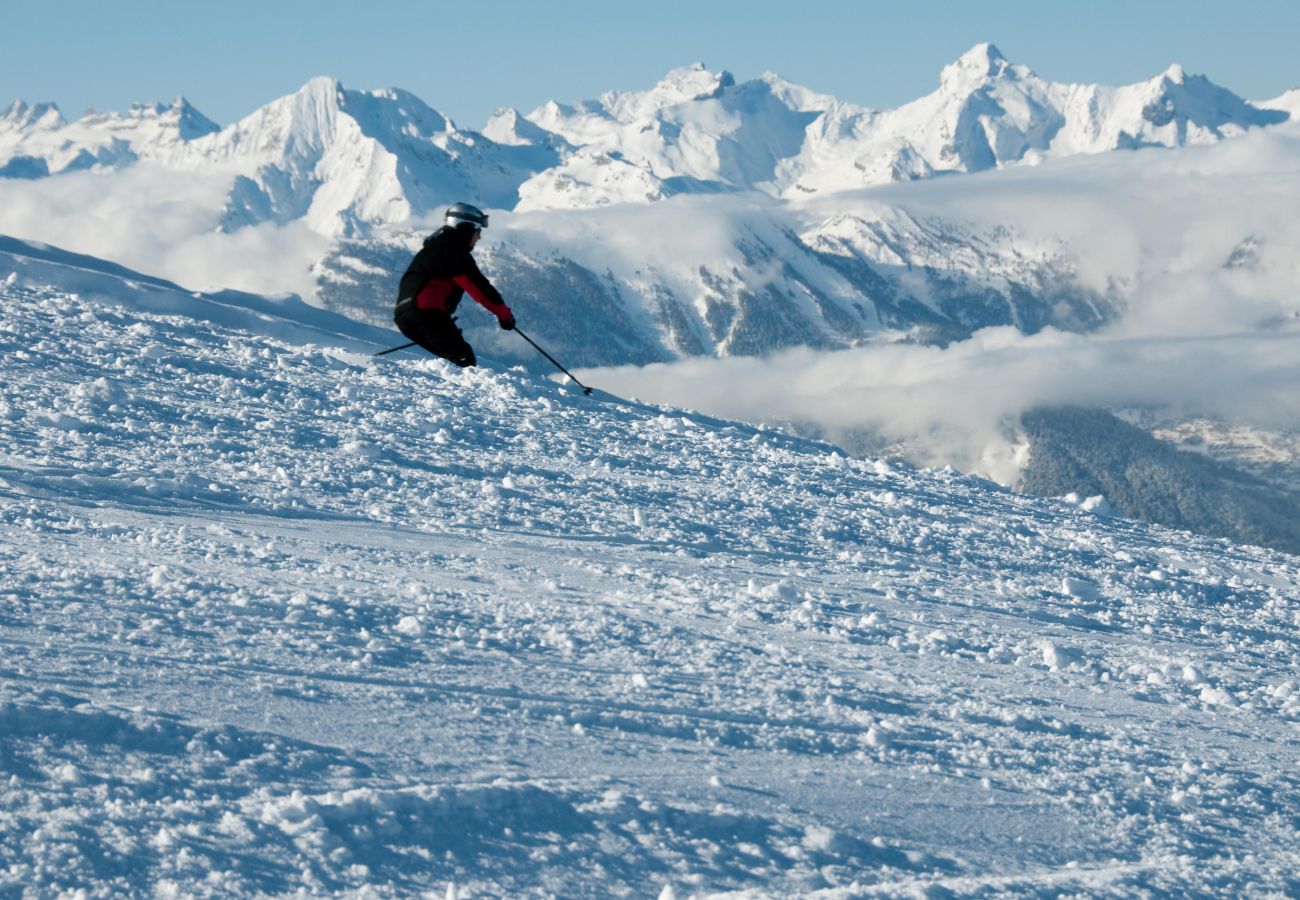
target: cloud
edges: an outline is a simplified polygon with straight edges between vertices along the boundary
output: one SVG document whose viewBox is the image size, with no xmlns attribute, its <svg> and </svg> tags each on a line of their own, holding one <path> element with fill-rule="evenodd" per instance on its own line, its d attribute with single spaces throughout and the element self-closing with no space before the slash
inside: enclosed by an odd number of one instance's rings
<svg viewBox="0 0 1300 900">
<path fill-rule="evenodd" d="M 587 371 L 585 380 L 615 392 L 743 420 L 794 423 L 850 445 L 897 447 L 924 464 L 947 464 L 1013 483 L 1024 461 L 1013 427 L 1016 417 L 1035 406 L 1066 404 L 1156 408 L 1174 416 L 1209 415 L 1225 422 L 1300 431 L 1300 216 L 1300 128 L 1274 128 L 1208 147 L 1111 153 L 977 175 L 935 179 L 806 202 L 793 207 L 809 226 L 844 211 L 895 205 L 914 215 L 961 222 L 982 230 L 1005 225 L 1032 240 L 1059 239 L 1074 257 L 1080 281 L 1099 291 L 1116 291 L 1127 306 L 1124 316 L 1100 333 L 1080 335 L 1048 331 L 1028 337 L 1009 329 L 990 329 L 945 349 L 911 345 L 872 345 L 827 354 L 801 350 L 761 359 L 695 359 L 675 364 Z"/>
<path fill-rule="evenodd" d="M 121 263 L 142 273 L 167 278 L 193 290 L 232 288 L 262 293 L 294 292 L 309 298 L 315 290 L 309 266 L 322 256 L 329 242 L 299 222 L 284 227 L 270 224 L 226 234 L 217 229 L 230 182 L 229 176 L 174 171 L 142 162 L 120 171 L 70 173 L 33 182 L 0 179 L 0 232 Z"/>
<path fill-rule="evenodd" d="M 1299 125 L 1261 129 L 1211 146 L 1130 151 L 1055 160 L 1036 166 L 893 186 L 861 194 L 863 202 L 897 204 L 915 215 L 969 222 L 981 227 L 1009 226 L 1027 237 L 1060 239 L 1074 258 L 1081 283 L 1098 291 L 1119 290 L 1130 306 L 1120 327 L 1130 335 L 1208 334 L 1254 327 L 1261 321 L 1300 309 L 1300 194 L 1300 129 Z M 844 204 L 844 198 L 807 204 L 804 215 L 825 215 Z"/>
<path fill-rule="evenodd" d="M 733 268 L 745 276 L 751 289 L 780 273 L 776 264 L 760 272 L 737 246 L 737 241 L 758 237 L 773 248 L 789 244 L 790 237 L 777 224 L 785 221 L 783 202 L 753 192 L 700 196 L 678 195 L 651 204 L 619 204 L 590 209 L 501 214 L 503 226 L 499 236 L 542 258 L 557 252 L 574 254 L 582 264 L 597 272 L 611 272 L 626 283 L 638 283 L 649 270 L 656 278 L 686 292 L 695 292 L 702 260 L 723 271 Z"/>
<path fill-rule="evenodd" d="M 944 349 L 907 344 L 879 345 L 826 353 L 800 349 L 765 358 L 692 359 L 681 363 L 593 370 L 578 374 L 582 380 L 615 393 L 748 421 L 813 426 L 830 440 L 853 443 L 864 429 L 884 444 L 903 446 L 919 462 L 976 472 L 1008 484 L 1014 482 L 1024 462 L 1012 424 L 1021 413 L 1038 406 L 1064 404 L 1113 407 L 1155 407 L 1183 415 L 1210 415 L 1225 421 L 1284 428 L 1300 424 L 1300 325 L 1269 332 L 1203 337 L 1145 338 L 1090 336 L 1050 331 L 1027 337 L 1009 328 L 989 329 Z"/>
</svg>

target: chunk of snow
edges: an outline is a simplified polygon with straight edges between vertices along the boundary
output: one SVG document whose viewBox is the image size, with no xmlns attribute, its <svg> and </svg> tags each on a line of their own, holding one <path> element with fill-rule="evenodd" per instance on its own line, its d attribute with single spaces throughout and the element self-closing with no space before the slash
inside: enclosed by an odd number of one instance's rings
<svg viewBox="0 0 1300 900">
<path fill-rule="evenodd" d="M 1182 669 L 1182 676 L 1183 680 L 1194 685 L 1203 683 L 1205 679 L 1202 673 L 1195 667 L 1191 665 L 1185 665 Z"/>
<path fill-rule="evenodd" d="M 1082 658 L 1082 652 L 1076 649 L 1061 647 L 1050 641 L 1044 641 L 1041 648 L 1043 662 L 1052 669 L 1066 668 L 1079 662 Z"/>
<path fill-rule="evenodd" d="M 374 445 L 368 442 L 361 440 L 352 440 L 341 445 L 340 450 L 347 454 L 364 458 L 372 459 L 376 459 L 381 455 L 381 451 Z"/>
<path fill-rule="evenodd" d="M 801 842 L 804 848 L 812 851 L 827 852 L 833 848 L 836 840 L 836 833 L 831 829 L 821 826 L 812 825 L 805 828 L 804 834 Z"/>
<path fill-rule="evenodd" d="M 1202 687 L 1199 695 L 1201 702 L 1207 705 L 1214 705 L 1232 707 L 1236 705 L 1234 698 L 1226 691 L 1221 688 L 1215 688 L 1207 685 Z"/>
<path fill-rule="evenodd" d="M 1101 600 L 1102 596 L 1099 585 L 1085 579 L 1066 576 L 1062 580 L 1062 591 L 1066 594 L 1081 599 L 1091 601 Z"/>
<path fill-rule="evenodd" d="M 1115 510 L 1103 495 L 1098 495 L 1083 497 L 1078 492 L 1072 492 L 1059 499 L 1084 511 L 1090 512 L 1103 516 L 1115 516 Z"/>
<path fill-rule="evenodd" d="M 57 412 L 52 413 L 38 413 L 33 418 L 34 422 L 39 425 L 67 432 L 80 432 L 89 430 L 90 426 L 77 417 Z"/>
<path fill-rule="evenodd" d="M 120 386 L 111 382 L 105 377 L 101 377 L 92 381 L 78 385 L 70 392 L 73 399 L 95 401 L 108 405 L 123 402 L 126 398 L 126 393 Z"/>
<path fill-rule="evenodd" d="M 417 616 L 405 616 L 397 623 L 396 630 L 400 633 L 412 637 L 420 637 L 424 635 L 426 631 L 424 624 Z"/>
</svg>

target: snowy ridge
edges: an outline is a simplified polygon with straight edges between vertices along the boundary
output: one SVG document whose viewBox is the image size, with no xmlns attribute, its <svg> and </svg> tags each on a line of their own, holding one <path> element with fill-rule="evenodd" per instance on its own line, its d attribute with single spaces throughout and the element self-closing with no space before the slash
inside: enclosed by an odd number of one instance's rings
<svg viewBox="0 0 1300 900">
<path fill-rule="evenodd" d="M 1271 100 L 1255 102 L 1256 106 L 1265 109 L 1279 110 L 1288 114 L 1291 120 L 1300 120 L 1300 88 L 1295 88 Z"/>
<path fill-rule="evenodd" d="M 63 127 L 66 122 L 55 104 L 49 103 L 41 103 L 31 106 L 20 99 L 12 102 L 0 118 L 0 124 L 5 132 L 12 133 L 27 131 L 52 130 Z"/>
<path fill-rule="evenodd" d="M 322 344 L 360 350 L 390 340 L 392 331 L 359 324 L 355 320 L 314 307 L 291 295 L 268 297 L 236 291 L 224 291 L 213 293 L 191 292 L 171 282 L 142 274 L 110 262 L 44 245 L 0 235 L 0 265 L 8 270 L 11 282 L 55 283 L 78 303 L 117 296 L 127 290 L 139 308 L 186 316 L 229 327 L 250 329 L 285 340 L 305 344 Z"/>
<path fill-rule="evenodd" d="M 1170 147 L 1213 142 L 1251 127 L 1278 123 L 1285 119 L 1275 112 L 1262 111 L 1200 76 L 1187 76 L 1177 64 L 1146 82 L 1118 88 L 1094 85 L 1066 85 L 1044 81 L 1026 67 L 1012 64 L 991 44 L 980 44 L 943 71 L 937 92 L 882 116 L 875 128 L 878 142 L 894 141 L 912 149 L 935 171 L 975 171 L 1054 156 L 1095 153 L 1146 145 Z"/>
<path fill-rule="evenodd" d="M 200 113 L 181 96 L 169 103 L 136 104 L 126 114 L 89 112 L 76 122 L 68 123 L 54 104 L 38 104 L 30 108 L 21 101 L 15 101 L 0 119 L 0 158 L 7 157 L 0 165 L 0 177 L 35 178 L 96 168 L 119 168 L 141 160 L 167 159 L 177 146 L 216 131 L 218 127 Z"/>
<path fill-rule="evenodd" d="M 529 115 L 531 122 L 589 153 L 604 152 L 671 184 L 678 178 L 691 190 L 759 190 L 790 198 L 924 177 L 945 172 L 973 172 L 1057 156 L 1097 153 L 1143 146 L 1180 146 L 1209 143 L 1288 118 L 1279 108 L 1260 109 L 1199 75 L 1189 76 L 1176 64 L 1148 81 L 1126 87 L 1067 85 L 1044 81 L 1025 66 L 1012 64 L 991 44 L 979 44 L 941 72 L 937 91 L 894 110 L 869 110 L 816 94 L 771 75 L 738 85 L 727 72 L 710 73 L 700 65 L 675 71 L 649 92 L 605 95 L 597 101 L 567 107 L 551 103 Z M 593 191 L 607 194 L 602 202 L 642 202 L 634 186 L 584 183 L 584 166 L 566 162 L 557 173 L 544 172 L 520 189 L 520 210 L 590 205 Z"/>
<path fill-rule="evenodd" d="M 42 893 L 448 893 L 456 896 L 798 894 L 837 898 L 918 893 L 1294 893 L 1297 868 L 1300 570 L 1295 558 L 1096 515 L 1066 503 L 1028 499 L 956 473 L 845 457 L 829 444 L 612 397 L 594 401 L 522 371 L 455 370 L 437 361 L 370 358 L 331 343 L 297 343 L 303 309 L 196 327 L 182 295 L 102 270 L 98 290 L 81 292 L 93 264 L 11 245 L 0 258 L 0 612 L 7 665 L 0 672 L 0 884 Z"/>
</svg>

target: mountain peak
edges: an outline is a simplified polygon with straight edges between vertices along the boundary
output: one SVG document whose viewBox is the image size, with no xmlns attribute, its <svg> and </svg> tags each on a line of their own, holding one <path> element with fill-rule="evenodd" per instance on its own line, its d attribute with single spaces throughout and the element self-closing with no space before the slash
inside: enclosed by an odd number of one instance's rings
<svg viewBox="0 0 1300 900">
<path fill-rule="evenodd" d="M 1160 77 L 1169 82 L 1175 84 L 1183 84 L 1186 78 L 1185 71 L 1181 64 L 1174 63 L 1165 70 Z"/>
<path fill-rule="evenodd" d="M 174 127 L 179 137 L 186 141 L 220 131 L 220 126 L 206 117 L 181 95 L 169 102 L 133 103 L 126 118 L 137 122 L 154 121 Z"/>
<path fill-rule="evenodd" d="M 652 89 L 643 92 L 609 93 L 601 98 L 604 105 L 618 118 L 626 121 L 650 114 L 660 109 L 695 100 L 703 100 L 717 97 L 726 89 L 735 85 L 734 76 L 726 70 L 710 71 L 701 61 L 669 71 Z"/>
<path fill-rule="evenodd" d="M 969 70 L 979 71 L 986 75 L 995 75 L 1009 64 L 1008 60 L 995 45 L 990 42 L 983 42 L 975 45 L 960 57 L 953 64 Z"/>
<path fill-rule="evenodd" d="M 973 46 L 961 59 L 974 58 L 982 61 L 997 62 L 995 61 L 1007 62 L 1006 58 L 995 45 L 990 42 L 982 42 Z"/>
<path fill-rule="evenodd" d="M 496 111 L 488 121 L 481 133 L 490 140 L 505 146 L 518 146 L 547 143 L 551 134 L 525 117 L 514 107 L 506 107 Z"/>
<path fill-rule="evenodd" d="M 723 70 L 712 72 L 701 61 L 690 65 L 673 69 L 660 80 L 653 90 L 667 94 L 679 95 L 682 100 L 705 99 L 715 95 L 721 90 L 734 85 L 734 78 L 730 72 Z"/>
<path fill-rule="evenodd" d="M 320 142 L 320 135 L 332 132 L 345 100 L 345 90 L 338 80 L 323 75 L 312 78 L 296 91 L 275 100 L 246 117 L 240 124 L 243 129 L 262 130 L 269 128 L 296 136 L 298 142 L 305 140 L 312 145 Z"/>
<path fill-rule="evenodd" d="M 765 84 L 771 93 L 792 109 L 803 111 L 815 110 L 819 112 L 827 110 L 837 105 L 844 107 L 849 106 L 832 95 L 819 93 L 805 86 L 787 80 L 775 72 L 767 71 L 758 78 L 758 82 Z"/>
<path fill-rule="evenodd" d="M 51 102 L 39 103 L 30 106 L 23 100 L 15 99 L 0 117 L 0 121 L 21 128 L 39 127 L 44 128 L 58 128 L 66 123 L 57 105 Z"/>
<path fill-rule="evenodd" d="M 955 61 L 944 68 L 941 74 L 941 86 L 948 88 L 968 87 L 981 83 L 990 78 L 1000 76 L 1010 68 L 1011 64 L 991 42 L 978 43 Z"/>
<path fill-rule="evenodd" d="M 309 80 L 297 91 L 292 96 L 296 101 L 337 107 L 343 99 L 345 91 L 343 84 L 337 79 L 327 76 L 315 76 Z"/>
</svg>

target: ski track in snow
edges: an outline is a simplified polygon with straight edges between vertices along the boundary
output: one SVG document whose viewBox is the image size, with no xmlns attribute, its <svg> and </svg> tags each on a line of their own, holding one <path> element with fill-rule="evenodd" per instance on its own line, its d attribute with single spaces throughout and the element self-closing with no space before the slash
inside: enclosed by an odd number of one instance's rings
<svg viewBox="0 0 1300 900">
<path fill-rule="evenodd" d="M 446 893 L 451 896 L 776 896 L 1255 894 L 1300 892 L 1299 647 L 1300 565 L 1296 559 L 1018 496 L 975 477 L 842 456 L 831 446 L 707 417 L 605 397 L 597 401 L 520 371 L 459 370 L 411 355 L 374 361 L 359 353 L 295 343 L 135 302 L 129 285 L 91 299 L 17 275 L 0 282 L 0 779 L 0 888 L 47 893 Z"/>
</svg>

